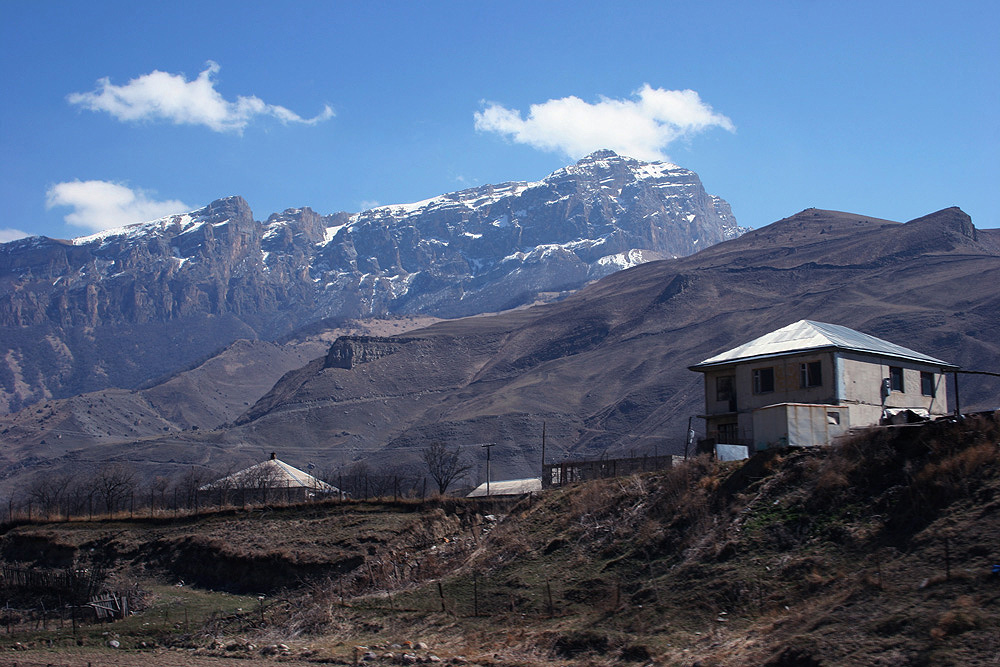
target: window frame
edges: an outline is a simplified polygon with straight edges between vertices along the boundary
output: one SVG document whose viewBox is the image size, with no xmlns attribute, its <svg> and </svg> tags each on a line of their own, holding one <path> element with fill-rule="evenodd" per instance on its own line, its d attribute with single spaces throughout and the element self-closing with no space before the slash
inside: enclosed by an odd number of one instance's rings
<svg viewBox="0 0 1000 667">
<path fill-rule="evenodd" d="M 800 389 L 809 389 L 823 386 L 822 369 L 822 362 L 818 360 L 800 363 Z"/>
<path fill-rule="evenodd" d="M 716 402 L 728 402 L 734 398 L 736 393 L 735 388 L 736 380 L 735 375 L 721 375 L 715 377 L 716 383 Z M 724 391 L 723 385 L 728 384 Z"/>
<path fill-rule="evenodd" d="M 926 397 L 935 398 L 937 382 L 935 373 L 927 371 L 920 371 L 920 379 L 921 395 Z"/>
<path fill-rule="evenodd" d="M 904 369 L 899 366 L 889 366 L 890 391 L 902 393 L 905 393 L 905 376 Z"/>
<path fill-rule="evenodd" d="M 775 370 L 773 366 L 752 369 L 752 388 L 755 395 L 769 394 L 775 392 Z M 765 388 L 764 378 L 769 378 L 769 388 Z"/>
<path fill-rule="evenodd" d="M 716 439 L 719 444 L 739 444 L 739 428 L 738 423 L 733 422 L 720 424 L 716 427 Z"/>
</svg>

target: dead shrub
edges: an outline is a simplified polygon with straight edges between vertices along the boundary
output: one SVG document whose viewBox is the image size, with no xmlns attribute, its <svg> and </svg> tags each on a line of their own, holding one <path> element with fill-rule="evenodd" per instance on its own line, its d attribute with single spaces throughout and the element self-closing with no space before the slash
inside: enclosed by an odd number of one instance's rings
<svg viewBox="0 0 1000 667">
<path fill-rule="evenodd" d="M 975 629 L 978 625 L 979 617 L 974 599 L 966 595 L 958 598 L 952 608 L 942 614 L 938 619 L 936 626 L 929 631 L 932 639 L 939 640 Z"/>
<path fill-rule="evenodd" d="M 573 490 L 570 500 L 569 514 L 572 518 L 580 520 L 586 517 L 605 513 L 610 504 L 612 492 L 607 481 L 599 480 L 583 484 Z"/>
<path fill-rule="evenodd" d="M 503 521 L 489 535 L 490 551 L 494 563 L 499 564 L 530 551 L 532 547 L 528 539 L 527 532 L 520 522 L 514 521 Z"/>
<path fill-rule="evenodd" d="M 966 448 L 948 456 L 937 462 L 931 462 L 924 466 L 914 477 L 914 484 L 927 490 L 942 494 L 947 498 L 967 493 L 971 483 L 978 481 L 983 470 L 1000 462 L 1000 447 L 990 443 L 983 443 Z"/>
<path fill-rule="evenodd" d="M 842 469 L 837 469 L 832 466 L 822 470 L 816 480 L 815 489 L 819 494 L 832 495 L 841 492 L 849 486 L 850 482 L 847 476 L 847 471 Z"/>
</svg>

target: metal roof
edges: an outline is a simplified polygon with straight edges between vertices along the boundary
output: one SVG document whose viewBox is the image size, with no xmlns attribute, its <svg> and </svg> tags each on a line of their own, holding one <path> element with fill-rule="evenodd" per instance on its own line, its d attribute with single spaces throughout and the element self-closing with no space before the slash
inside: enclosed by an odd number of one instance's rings
<svg viewBox="0 0 1000 667">
<path fill-rule="evenodd" d="M 489 485 L 489 495 L 494 496 L 517 495 L 525 495 L 534 492 L 538 492 L 542 490 L 541 478 L 528 478 L 524 479 L 497 481 L 491 481 Z M 467 497 L 485 497 L 487 494 L 487 484 L 484 482 L 471 492 Z"/>
<path fill-rule="evenodd" d="M 200 490 L 210 490 L 218 488 L 262 487 L 269 488 L 306 488 L 326 493 L 335 493 L 339 489 L 319 479 L 276 458 L 272 458 L 201 487 Z"/>
<path fill-rule="evenodd" d="M 692 371 L 739 362 L 826 348 L 835 348 L 915 361 L 946 368 L 958 368 L 952 364 L 844 326 L 807 320 L 800 320 L 742 345 L 712 357 L 690 367 Z"/>
</svg>

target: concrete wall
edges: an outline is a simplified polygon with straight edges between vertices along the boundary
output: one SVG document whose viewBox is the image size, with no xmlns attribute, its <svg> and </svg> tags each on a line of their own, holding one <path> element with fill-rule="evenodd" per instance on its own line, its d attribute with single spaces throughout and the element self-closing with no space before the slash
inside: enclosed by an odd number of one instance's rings
<svg viewBox="0 0 1000 667">
<path fill-rule="evenodd" d="M 932 415 L 945 415 L 949 413 L 946 388 L 947 376 L 936 367 L 916 362 L 881 358 L 848 352 L 842 352 L 838 354 L 843 387 L 840 403 L 851 408 L 851 423 L 857 426 L 877 423 L 883 414 L 882 380 L 890 376 L 890 366 L 903 368 L 904 392 L 892 391 L 885 398 L 885 408 L 925 409 Z M 934 373 L 935 397 L 923 396 L 921 392 L 921 371 Z"/>
<path fill-rule="evenodd" d="M 753 425 L 752 410 L 779 403 L 835 403 L 835 390 L 833 358 L 833 351 L 826 350 L 738 364 L 719 369 L 712 369 L 705 373 L 705 393 L 706 415 L 718 415 L 707 419 L 706 427 L 710 434 L 716 432 L 722 424 L 736 422 L 738 430 L 737 445 L 753 441 Z M 716 377 L 734 376 L 736 392 L 736 413 L 732 413 L 727 402 L 717 400 Z M 816 361 L 821 363 L 822 384 L 818 387 L 802 388 L 800 380 L 801 364 Z M 753 370 L 764 368 L 774 368 L 774 390 L 770 392 L 753 394 Z"/>
<path fill-rule="evenodd" d="M 916 362 L 889 359 L 852 352 L 823 350 L 813 352 L 739 363 L 705 372 L 706 427 L 711 437 L 725 424 L 737 424 L 738 434 L 733 444 L 745 444 L 753 441 L 753 411 L 766 406 L 783 403 L 847 405 L 850 410 L 850 425 L 863 426 L 878 423 L 882 415 L 882 380 L 889 377 L 890 366 L 903 368 L 904 392 L 892 391 L 886 398 L 885 407 L 926 409 L 932 416 L 948 414 L 946 376 L 936 367 Z M 801 387 L 801 364 L 816 361 L 821 363 L 822 384 L 815 387 Z M 774 368 L 774 391 L 755 394 L 753 390 L 753 371 L 765 368 Z M 736 395 L 735 411 L 729 402 L 717 400 L 717 377 L 733 376 Z M 935 397 L 922 396 L 920 371 L 934 373 Z"/>
<path fill-rule="evenodd" d="M 738 411 L 751 410 L 773 404 L 790 402 L 807 403 L 834 403 L 834 380 L 833 355 L 831 351 L 816 352 L 743 363 L 723 369 L 713 369 L 705 373 L 705 392 L 707 413 L 713 414 L 727 411 L 727 403 L 716 400 L 716 377 L 735 375 Z M 803 389 L 800 385 L 800 364 L 821 361 L 822 386 Z M 775 382 L 774 391 L 760 394 L 753 394 L 753 370 L 773 367 Z"/>
<path fill-rule="evenodd" d="M 753 428 L 754 446 L 757 451 L 773 446 L 814 446 L 827 444 L 847 432 L 850 427 L 850 408 L 840 406 L 793 403 L 785 403 L 757 409 L 753 414 Z"/>
</svg>

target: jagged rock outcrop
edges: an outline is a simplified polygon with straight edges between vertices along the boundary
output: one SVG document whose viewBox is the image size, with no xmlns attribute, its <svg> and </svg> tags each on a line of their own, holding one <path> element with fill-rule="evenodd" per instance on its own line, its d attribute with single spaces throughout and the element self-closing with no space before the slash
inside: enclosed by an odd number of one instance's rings
<svg viewBox="0 0 1000 667">
<path fill-rule="evenodd" d="M 417 339 L 398 337 L 362 336 L 341 336 L 331 345 L 326 357 L 324 368 L 332 368 L 351 369 L 356 365 L 370 362 L 391 355 L 398 351 L 406 344 L 412 342 Z"/>
<path fill-rule="evenodd" d="M 37 237 L 0 245 L 0 324 L 9 333 L 0 352 L 0 413 L 43 399 L 114 386 L 131 387 L 197 359 L 241 337 L 271 339 L 317 319 L 417 313 L 454 317 L 500 310 L 558 297 L 595 279 L 650 260 L 685 255 L 741 233 L 726 202 L 705 192 L 696 173 L 671 164 L 642 162 L 602 150 L 537 182 L 513 182 L 464 190 L 412 204 L 384 206 L 353 214 L 320 215 L 308 208 L 289 209 L 258 223 L 242 197 L 223 198 L 197 211 L 107 231 L 69 241 Z"/>
</svg>

